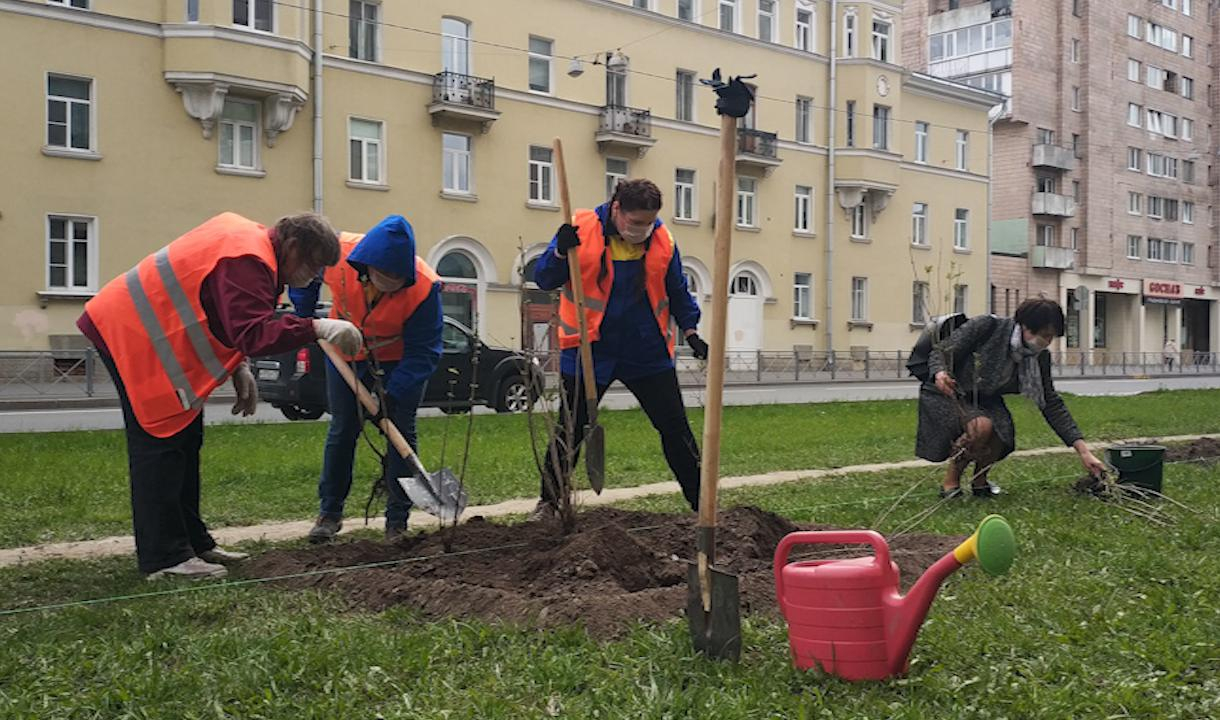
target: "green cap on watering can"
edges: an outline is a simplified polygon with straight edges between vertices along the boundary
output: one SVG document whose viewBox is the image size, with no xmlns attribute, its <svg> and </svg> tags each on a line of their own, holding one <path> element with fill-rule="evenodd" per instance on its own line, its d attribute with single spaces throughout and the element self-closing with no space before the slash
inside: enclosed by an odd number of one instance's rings
<svg viewBox="0 0 1220 720">
<path fill-rule="evenodd" d="M 955 558 L 962 565 L 976 558 L 984 571 L 991 575 L 1001 575 L 1008 571 L 1014 560 L 1016 549 L 1015 536 L 1009 524 L 1001 516 L 993 514 L 985 517 L 973 535 L 953 550 Z"/>
</svg>

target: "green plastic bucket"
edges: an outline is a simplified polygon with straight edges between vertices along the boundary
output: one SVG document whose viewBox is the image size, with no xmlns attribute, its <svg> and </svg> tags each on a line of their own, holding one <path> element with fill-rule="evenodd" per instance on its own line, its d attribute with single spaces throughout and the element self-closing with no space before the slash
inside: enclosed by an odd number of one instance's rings
<svg viewBox="0 0 1220 720">
<path fill-rule="evenodd" d="M 1106 452 L 1108 463 L 1119 472 L 1119 484 L 1129 484 L 1146 489 L 1161 492 L 1162 488 L 1165 447 L 1158 445 L 1118 445 L 1108 448 Z"/>
</svg>

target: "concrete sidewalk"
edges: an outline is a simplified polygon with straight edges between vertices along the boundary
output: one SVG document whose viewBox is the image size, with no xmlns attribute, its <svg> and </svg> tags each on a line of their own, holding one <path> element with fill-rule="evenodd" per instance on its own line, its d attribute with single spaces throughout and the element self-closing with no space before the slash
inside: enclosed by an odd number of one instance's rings
<svg viewBox="0 0 1220 720">
<path fill-rule="evenodd" d="M 4 567 L 53 559 L 87 559 L 134 553 L 134 538 L 128 535 L 76 542 L 54 543 L 0 550 L 0 567 Z M 726 489 L 757 487 L 800 481 L 819 480 L 859 473 L 874 473 L 913 468 L 931 468 L 939 465 L 921 459 L 896 462 L 867 464 L 835 468 L 771 472 L 763 474 L 721 478 L 720 487 Z M 249 541 L 285 541 L 305 537 L 312 525 L 311 520 L 212 529 L 212 533 L 219 544 L 228 545 Z M 610 504 L 640 497 L 678 493 L 675 483 L 668 481 L 632 487 L 607 489 L 599 496 L 586 489 L 577 492 L 576 503 L 585 507 Z M 488 505 L 468 507 L 463 519 L 478 517 L 491 518 L 527 514 L 533 510 L 537 498 L 519 498 Z M 1094 450 L 1099 453 L 1108 445 L 1145 442 L 1187 442 L 1203 438 L 1220 438 L 1220 433 L 1149 438 L 1135 438 L 1097 445 Z M 1071 447 L 1055 446 L 1013 452 L 1012 457 L 1030 457 L 1073 453 Z M 417 512 L 411 515 L 411 528 L 436 528 L 436 518 Z M 343 534 L 364 527 L 363 522 L 354 518 L 344 527 Z M 368 527 L 378 529 L 384 526 L 384 517 L 371 518 Z M 929 488 L 938 479 L 929 477 Z"/>
</svg>

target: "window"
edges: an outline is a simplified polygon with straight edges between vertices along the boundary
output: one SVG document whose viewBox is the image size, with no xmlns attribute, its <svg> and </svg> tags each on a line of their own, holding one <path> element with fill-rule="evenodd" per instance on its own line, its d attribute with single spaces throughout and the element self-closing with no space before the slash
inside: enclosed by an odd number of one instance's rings
<svg viewBox="0 0 1220 720">
<path fill-rule="evenodd" d="M 1171 29 L 1162 26 L 1152 22 L 1147 22 L 1146 27 L 1145 38 L 1148 43 L 1169 51 L 1177 52 L 1177 33 Z"/>
<path fill-rule="evenodd" d="M 967 249 L 969 246 L 968 233 L 968 219 L 969 211 L 966 209 L 959 208 L 955 210 L 954 231 L 954 245 L 955 249 Z"/>
<path fill-rule="evenodd" d="M 815 50 L 813 30 L 814 22 L 814 12 L 813 7 L 798 0 L 796 7 L 795 20 L 795 47 L 799 50 L 811 52 Z"/>
<path fill-rule="evenodd" d="M 873 58 L 879 61 L 887 63 L 891 61 L 890 44 L 890 36 L 892 28 L 891 23 L 874 19 L 872 25 L 872 46 Z"/>
<path fill-rule="evenodd" d="M 349 7 L 349 54 L 351 58 L 374 62 L 378 60 L 378 30 L 379 24 L 378 15 L 380 7 L 378 3 L 361 0 L 350 0 Z"/>
<path fill-rule="evenodd" d="M 967 285 L 957 284 L 954 287 L 954 312 L 964 314 L 967 310 Z"/>
<path fill-rule="evenodd" d="M 1181 12 L 1186 16 L 1192 16 L 1192 0 L 1181 0 Z"/>
<path fill-rule="evenodd" d="M 929 39 L 929 56 L 932 63 L 980 53 L 1012 47 L 1012 19 L 1006 17 L 993 20 L 986 24 L 973 26 L 931 35 Z"/>
<path fill-rule="evenodd" d="M 1179 122 L 1179 127 L 1180 139 L 1184 141 L 1193 141 L 1193 120 L 1186 118 L 1181 118 Z"/>
<path fill-rule="evenodd" d="M 1142 149 L 1128 146 L 1128 164 L 1127 169 L 1137 172 L 1142 172 L 1143 168 L 1142 159 Z"/>
<path fill-rule="evenodd" d="M 696 0 L 678 0 L 677 7 L 677 15 L 678 19 L 686 21 L 695 21 L 696 15 L 695 4 Z"/>
<path fill-rule="evenodd" d="M 1037 130 L 1037 140 L 1038 144 L 1053 145 L 1055 141 L 1055 134 L 1053 130 L 1039 127 Z"/>
<path fill-rule="evenodd" d="M 696 195 L 696 170 L 678 168 L 675 172 L 675 219 L 694 221 L 696 217 L 695 199 Z"/>
<path fill-rule="evenodd" d="M 1193 57 L 1193 37 L 1184 34 L 1181 39 L 1182 40 L 1181 47 L 1181 54 L 1186 57 L 1190 58 Z"/>
<path fill-rule="evenodd" d="M 1163 254 L 1162 260 L 1165 262 L 1177 263 L 1178 259 L 1178 245 L 1177 241 L 1165 240 L 1163 241 L 1162 256 Z"/>
<path fill-rule="evenodd" d="M 1079 228 L 1074 227 L 1070 228 L 1070 232 L 1069 247 L 1074 250 L 1077 250 L 1079 247 L 1079 242 L 1078 238 Z"/>
<path fill-rule="evenodd" d="M 917 202 L 913 204 L 912 215 L 912 244 L 918 246 L 925 247 L 929 244 L 927 232 L 928 211 L 928 207 L 927 203 Z"/>
<path fill-rule="evenodd" d="M 1081 93 L 1079 87 L 1073 86 L 1071 94 L 1071 110 L 1078 112 L 1081 110 Z"/>
<path fill-rule="evenodd" d="M 639 9 L 650 10 L 650 0 L 633 0 L 633 6 Z"/>
<path fill-rule="evenodd" d="M 739 0 L 718 0 L 719 8 L 719 27 L 722 31 L 733 32 L 737 32 L 737 20 L 739 8 L 738 6 Z"/>
<path fill-rule="evenodd" d="M 811 273 L 795 272 L 793 276 L 793 317 L 799 319 L 811 319 Z"/>
<path fill-rule="evenodd" d="M 544 93 L 552 93 L 552 52 L 553 42 L 548 39 L 530 36 L 529 41 L 529 57 L 528 62 L 529 84 L 529 91 Z"/>
<path fill-rule="evenodd" d="M 1128 214 L 1137 215 L 1141 214 L 1142 200 L 1142 194 L 1128 191 Z"/>
<path fill-rule="evenodd" d="M 471 137 L 466 135 L 450 133 L 443 133 L 443 188 L 446 192 L 466 194 L 471 193 Z"/>
<path fill-rule="evenodd" d="M 966 170 L 968 162 L 968 131 L 958 130 L 956 133 L 956 167 L 960 170 Z"/>
<path fill-rule="evenodd" d="M 1142 34 L 1142 21 L 1140 17 L 1128 14 L 1128 36 L 1136 38 L 1141 38 Z"/>
<path fill-rule="evenodd" d="M 803 143 L 807 143 L 811 142 L 812 132 L 812 99 L 798 96 L 795 105 L 795 137 L 797 142 Z"/>
<path fill-rule="evenodd" d="M 756 297 L 759 295 L 758 283 L 753 275 L 749 271 L 744 271 L 737 274 L 730 283 L 730 294 L 739 296 Z"/>
<path fill-rule="evenodd" d="M 1161 262 L 1163 258 L 1163 240 L 1150 237 L 1147 240 L 1147 260 Z"/>
<path fill-rule="evenodd" d="M 766 42 L 774 42 L 776 38 L 775 28 L 776 20 L 776 4 L 775 0 L 758 0 L 758 15 L 757 22 L 758 36 L 759 40 Z"/>
<path fill-rule="evenodd" d="M 441 295 L 442 310 L 445 317 L 450 317 L 471 328 L 479 327 L 476 315 L 476 304 L 482 289 L 478 266 L 471 255 L 462 250 L 451 250 L 444 255 L 437 264 L 435 270 L 445 283 Z M 443 342 L 450 339 L 443 336 Z"/>
<path fill-rule="evenodd" d="M 532 146 L 529 149 L 529 201 L 536 203 L 549 204 L 554 204 L 553 178 L 554 168 L 551 148 Z"/>
<path fill-rule="evenodd" d="M 52 147 L 84 151 L 94 150 L 92 127 L 92 80 L 54 75 L 47 75 L 47 146 Z"/>
<path fill-rule="evenodd" d="M 737 225 L 743 227 L 755 227 L 757 223 L 757 197 L 756 190 L 757 180 L 749 177 L 739 177 L 737 181 Z"/>
<path fill-rule="evenodd" d="M 855 101 L 849 100 L 846 103 L 846 124 L 845 128 L 846 134 L 846 147 L 855 147 Z"/>
<path fill-rule="evenodd" d="M 924 163 L 928 162 L 928 137 L 929 126 L 927 122 L 920 121 L 916 121 L 915 126 L 915 162 Z"/>
<path fill-rule="evenodd" d="M 90 218 L 52 215 L 47 217 L 48 223 L 47 268 L 46 285 L 48 289 L 73 290 L 91 290 L 95 288 L 96 245 L 94 220 Z"/>
<path fill-rule="evenodd" d="M 1129 103 L 1128 106 L 1127 125 L 1134 127 L 1141 127 L 1142 108 L 1140 105 L 1133 103 Z"/>
<path fill-rule="evenodd" d="M 1072 182 L 1072 194 L 1073 200 L 1079 203 L 1081 199 L 1081 185 L 1080 181 L 1074 180 Z"/>
<path fill-rule="evenodd" d="M 606 105 L 623 107 L 627 105 L 627 71 L 625 67 L 619 67 L 613 68 L 607 67 L 606 74 Z"/>
<path fill-rule="evenodd" d="M 1128 75 L 1127 73 L 1128 80 L 1135 82 L 1141 82 L 1142 77 L 1141 68 L 1141 64 L 1139 61 L 1129 58 L 1128 61 Z"/>
<path fill-rule="evenodd" d="M 1141 249 L 1142 238 L 1137 235 L 1127 235 L 1127 258 L 1137 260 L 1142 258 Z"/>
<path fill-rule="evenodd" d="M 1181 96 L 1187 99 L 1194 99 L 1194 82 L 1192 78 L 1183 76 L 1180 83 L 1180 92 Z"/>
<path fill-rule="evenodd" d="M 1070 61 L 1073 63 L 1079 63 L 1081 55 L 1080 52 L 1080 43 L 1079 39 L 1073 38 L 1070 44 Z"/>
<path fill-rule="evenodd" d="M 1181 256 L 1181 262 L 1184 264 L 1193 265 L 1195 261 L 1195 247 L 1194 243 L 1188 242 L 1183 242 L 1181 246 L 1182 253 Z"/>
<path fill-rule="evenodd" d="M 679 69 L 676 74 L 676 107 L 675 118 L 682 121 L 694 121 L 694 91 L 696 73 Z"/>
<path fill-rule="evenodd" d="M 1056 246 L 1055 237 L 1055 226 L 1047 224 L 1038 224 L 1036 230 L 1036 237 L 1035 239 L 1036 245 L 1044 247 L 1052 247 Z"/>
<path fill-rule="evenodd" d="M 1093 344 L 1094 348 L 1102 348 L 1106 346 L 1106 317 L 1107 319 L 1106 307 L 1107 295 L 1104 293 L 1096 293 L 1094 301 L 1095 305 L 1094 324 L 1094 333 Z"/>
<path fill-rule="evenodd" d="M 606 158 L 605 165 L 605 197 L 608 198 L 612 197 L 619 182 L 627 180 L 629 173 L 629 162 L 623 158 Z"/>
<path fill-rule="evenodd" d="M 1056 179 L 1052 176 L 1042 175 L 1036 177 L 1036 191 L 1042 193 L 1053 193 L 1057 192 L 1057 187 Z"/>
<path fill-rule="evenodd" d="M 794 232 L 812 233 L 812 216 L 813 188 L 808 186 L 796 185 L 794 192 Z"/>
<path fill-rule="evenodd" d="M 1194 224 L 1194 214 L 1195 204 L 1190 201 L 1183 201 L 1181 204 L 1181 219 L 1184 224 Z"/>
<path fill-rule="evenodd" d="M 191 23 L 199 21 L 199 0 L 186 0 L 186 22 Z"/>
<path fill-rule="evenodd" d="M 273 32 L 273 0 L 233 0 L 233 24 L 257 30 L 268 32 Z"/>
<path fill-rule="evenodd" d="M 856 56 L 857 37 L 857 17 L 853 10 L 844 14 L 844 24 L 843 57 L 851 58 Z"/>
<path fill-rule="evenodd" d="M 382 170 L 383 162 L 382 148 L 383 144 L 382 135 L 384 126 L 382 122 L 351 118 L 349 122 L 349 179 L 356 182 L 379 184 L 384 184 L 384 179 Z"/>
<path fill-rule="evenodd" d="M 257 142 L 259 133 L 258 118 L 258 105 L 254 102 L 226 99 L 224 103 L 219 129 L 219 165 L 223 167 L 245 169 L 257 169 Z"/>
<path fill-rule="evenodd" d="M 1193 184 L 1195 181 L 1195 162 L 1191 160 L 1182 160 L 1182 179 L 1184 182 Z"/>
<path fill-rule="evenodd" d="M 1082 0 L 1072 0 L 1072 12 L 1074 16 L 1079 17 L 1082 15 L 1081 10 Z"/>
<path fill-rule="evenodd" d="M 873 148 L 881 150 L 888 150 L 890 132 L 889 128 L 890 122 L 890 108 L 882 105 L 874 105 L 873 122 Z"/>
<path fill-rule="evenodd" d="M 444 17 L 441 24 L 442 40 L 442 71 L 466 75 L 470 75 L 470 27 L 468 23 L 454 18 Z"/>
<path fill-rule="evenodd" d="M 912 285 L 912 309 L 911 322 L 914 324 L 922 324 L 927 322 L 929 318 L 929 297 L 930 291 L 928 283 L 923 281 L 914 281 Z"/>
<path fill-rule="evenodd" d="M 868 282 L 867 278 L 861 277 L 852 277 L 851 321 L 866 322 L 868 314 Z"/>
<path fill-rule="evenodd" d="M 854 239 L 867 239 L 867 209 L 865 203 L 862 202 L 853 207 L 852 212 L 851 237 Z"/>
<path fill-rule="evenodd" d="M 47 0 L 52 4 L 58 4 L 66 7 L 70 7 L 80 9 L 88 9 L 88 0 Z"/>
<path fill-rule="evenodd" d="M 1164 198 L 1157 196 L 1149 195 L 1147 199 L 1147 216 L 1156 219 L 1161 219 L 1164 214 Z"/>
</svg>

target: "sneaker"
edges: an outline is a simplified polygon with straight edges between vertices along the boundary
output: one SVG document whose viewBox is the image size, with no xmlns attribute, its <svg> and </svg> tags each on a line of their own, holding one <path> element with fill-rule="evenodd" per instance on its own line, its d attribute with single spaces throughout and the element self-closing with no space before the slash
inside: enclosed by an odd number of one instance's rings
<svg viewBox="0 0 1220 720">
<path fill-rule="evenodd" d="M 220 546 L 216 546 L 210 550 L 199 553 L 199 558 L 209 563 L 224 565 L 230 565 L 239 563 L 249 558 L 249 554 L 242 552 L 226 550 Z"/>
<path fill-rule="evenodd" d="M 528 521 L 535 522 L 547 521 L 558 517 L 558 510 L 556 506 L 545 500 L 540 500 L 537 504 L 532 512 L 528 517 Z"/>
<path fill-rule="evenodd" d="M 998 496 L 1002 492 L 999 486 L 989 482 L 984 485 L 978 486 L 972 486 L 972 494 L 976 497 L 988 498 Z"/>
<path fill-rule="evenodd" d="M 342 524 L 341 520 L 320 516 L 308 535 L 309 542 L 316 544 L 325 543 L 332 541 L 342 528 Z"/>
<path fill-rule="evenodd" d="M 384 533 L 384 538 L 385 542 L 390 543 L 394 542 L 406 536 L 408 531 L 406 526 L 390 525 L 386 525 Z"/>
<path fill-rule="evenodd" d="M 153 581 L 168 577 L 180 577 L 192 579 L 217 578 L 226 577 L 228 570 L 222 565 L 210 563 L 198 557 L 193 557 L 174 566 L 157 571 L 148 575 L 146 580 Z"/>
</svg>

